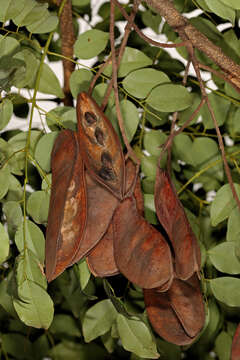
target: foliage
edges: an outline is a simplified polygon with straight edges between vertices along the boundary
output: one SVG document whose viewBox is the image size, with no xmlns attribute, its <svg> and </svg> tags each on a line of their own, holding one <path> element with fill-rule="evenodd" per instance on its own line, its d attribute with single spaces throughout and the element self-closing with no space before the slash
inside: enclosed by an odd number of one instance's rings
<svg viewBox="0 0 240 360">
<path fill-rule="evenodd" d="M 61 61 L 58 18 L 61 9 L 55 3 L 35 0 L 4 0 L 0 12 L 0 131 L 0 198 L 1 204 L 0 247 L 1 276 L 0 289 L 0 353 L 4 359 L 42 359 L 47 356 L 53 359 L 137 359 L 158 358 L 179 360 L 183 352 L 186 359 L 210 359 L 210 352 L 215 351 L 218 360 L 228 360 L 233 335 L 239 319 L 240 299 L 240 249 L 239 212 L 223 169 L 223 164 L 213 123 L 205 104 L 190 124 L 173 142 L 171 163 L 174 183 L 200 245 L 202 254 L 201 282 L 206 304 L 206 324 L 199 338 L 190 346 L 184 349 L 164 341 L 154 333 L 146 319 L 142 290 L 120 275 L 107 280 L 91 277 L 85 262 L 74 265 L 48 286 L 44 274 L 44 249 L 51 181 L 50 157 L 53 143 L 62 128 L 76 129 L 76 116 L 74 108 L 58 105 L 64 95 L 58 79 L 49 65 L 49 61 Z M 171 129 L 172 112 L 179 111 L 177 125 L 181 126 L 188 119 L 201 101 L 199 82 L 195 75 L 189 75 L 185 89 L 182 84 L 184 64 L 164 49 L 149 45 L 132 32 L 128 40 L 118 73 L 118 84 L 121 108 L 127 137 L 141 162 L 142 188 L 144 194 L 146 219 L 161 231 L 154 209 L 153 193 L 158 157 Z M 109 0 L 98 9 L 99 20 L 92 29 L 82 32 L 77 21 L 82 16 L 88 23 L 93 15 L 89 0 L 73 0 L 74 27 L 77 37 L 74 47 L 76 69 L 71 75 L 70 86 L 73 97 L 88 89 L 92 78 L 104 60 L 110 55 L 109 34 Z M 237 25 L 240 15 L 239 0 L 174 0 L 176 8 L 184 14 L 198 8 L 204 9 L 202 13 L 190 21 L 204 33 L 236 62 L 240 63 Z M 219 77 L 209 74 L 217 86 L 215 90 L 207 81 L 204 85 L 210 94 L 209 98 L 222 134 L 227 139 L 225 148 L 226 156 L 237 192 L 240 196 L 240 157 L 239 94 Z M 161 30 L 168 41 L 180 42 L 177 35 L 166 23 L 159 28 L 162 18 L 144 3 L 137 14 L 135 22 L 141 30 L 149 26 L 155 36 Z M 109 63 L 95 85 L 93 96 L 98 103 L 102 101 L 113 68 Z M 51 95 L 57 106 L 48 112 L 36 101 L 39 93 Z M 105 112 L 119 134 L 114 98 L 112 93 Z M 12 114 L 22 117 L 23 124 L 29 124 L 28 131 L 17 130 L 9 131 L 6 127 L 12 123 Z M 203 64 L 216 68 L 211 60 L 198 51 L 197 57 Z M 117 9 L 115 34 L 120 42 L 119 22 L 124 18 Z M 41 129 L 32 128 L 33 115 L 44 119 Z M 81 59 L 94 59 L 92 67 L 81 66 Z M 222 31 L 216 27 L 228 21 L 233 24 Z M 186 58 L 185 48 L 177 48 L 178 52 Z M 131 2 L 124 6 L 128 14 L 131 9 Z M 162 165 L 166 164 L 166 156 L 162 156 Z M 217 193 L 212 202 L 211 192 Z"/>
</svg>

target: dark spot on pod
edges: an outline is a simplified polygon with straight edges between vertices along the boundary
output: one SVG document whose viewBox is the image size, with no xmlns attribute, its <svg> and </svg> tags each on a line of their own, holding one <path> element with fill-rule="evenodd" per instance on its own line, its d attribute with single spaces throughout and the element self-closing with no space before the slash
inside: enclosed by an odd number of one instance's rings
<svg viewBox="0 0 240 360">
<path fill-rule="evenodd" d="M 110 168 L 112 168 L 112 159 L 111 155 L 107 152 L 103 152 L 101 155 L 101 161 L 103 165 L 103 167 Z"/>
<path fill-rule="evenodd" d="M 102 130 L 98 127 L 96 127 L 95 132 L 95 136 L 98 143 L 103 146 L 104 144 L 104 135 Z"/>
<path fill-rule="evenodd" d="M 99 176 L 104 180 L 106 181 L 110 181 L 115 179 L 115 175 L 112 169 L 102 166 L 102 167 L 99 172 Z"/>
<path fill-rule="evenodd" d="M 91 125 L 95 123 L 96 121 L 97 123 L 97 118 L 95 114 L 91 112 L 85 112 L 84 116 L 86 121 L 88 125 Z"/>
</svg>

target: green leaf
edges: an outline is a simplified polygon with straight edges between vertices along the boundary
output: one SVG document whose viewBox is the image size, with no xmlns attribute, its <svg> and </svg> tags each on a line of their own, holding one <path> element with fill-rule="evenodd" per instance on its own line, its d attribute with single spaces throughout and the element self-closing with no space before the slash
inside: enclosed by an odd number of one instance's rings
<svg viewBox="0 0 240 360">
<path fill-rule="evenodd" d="M 160 71 L 153 69 L 148 68 L 146 69 L 140 69 L 132 72 L 128 75 L 127 75 L 123 81 L 123 86 L 126 91 L 130 94 L 138 98 L 145 98 L 154 87 L 159 84 L 164 83 L 170 82 L 170 81 L 167 75 L 161 71 Z"/>
<path fill-rule="evenodd" d="M 84 290 L 85 286 L 86 287 L 91 276 L 91 272 L 89 270 L 88 266 L 86 262 L 86 260 L 85 260 L 83 261 L 82 261 L 78 264 L 79 280 L 81 286 L 81 290 Z"/>
<path fill-rule="evenodd" d="M 123 77 L 125 76 L 132 71 L 138 69 L 151 65 L 152 65 L 152 60 L 142 52 L 137 49 L 128 47 L 126 47 L 125 50 L 124 54 L 122 58 L 120 66 L 118 72 L 118 77 Z M 108 76 L 110 76 L 112 72 L 112 66 L 110 65 L 105 68 L 105 69 L 103 73 Z"/>
<path fill-rule="evenodd" d="M 27 204 L 27 210 L 28 214 L 32 217 L 35 222 L 39 224 L 47 224 L 48 215 L 50 198 L 49 194 L 44 191 L 36 191 L 32 193 L 28 199 Z"/>
<path fill-rule="evenodd" d="M 76 109 L 71 107 L 65 106 L 58 107 L 60 106 L 57 107 L 49 111 L 46 115 L 46 119 L 48 127 L 53 131 L 59 130 L 59 129 L 63 128 L 67 128 L 72 130 L 75 131 L 77 130 L 77 124 Z"/>
<path fill-rule="evenodd" d="M 47 283 L 46 278 L 43 273 L 43 269 L 42 265 L 39 261 L 39 260 L 31 250 L 27 249 L 19 255 L 17 259 L 17 280 L 18 286 L 21 286 L 26 280 L 31 281 L 45 289 L 47 288 Z"/>
<path fill-rule="evenodd" d="M 165 133 L 159 130 L 152 130 L 150 131 L 145 133 L 143 140 L 144 142 L 144 147 L 151 155 L 159 157 L 158 156 L 160 155 L 161 151 L 161 144 L 162 146 L 165 142 L 167 138 L 167 134 L 166 136 Z"/>
<path fill-rule="evenodd" d="M 156 177 L 156 173 L 157 167 L 158 157 L 156 156 L 147 156 L 143 155 L 141 158 L 141 169 L 145 176 L 154 177 L 154 178 Z"/>
<path fill-rule="evenodd" d="M 77 57 L 81 59 L 89 59 L 94 57 L 101 53 L 105 48 L 108 42 L 109 38 L 109 33 L 104 32 L 99 30 L 93 29 L 94 30 L 89 30 L 80 35 L 76 41 L 74 45 L 74 52 Z"/>
<path fill-rule="evenodd" d="M 10 173 L 9 185 L 8 194 L 7 192 L 6 200 L 9 201 L 18 201 L 22 200 L 23 196 L 23 190 L 21 184 L 16 178 L 16 177 L 11 174 Z"/>
<path fill-rule="evenodd" d="M 122 344 L 125 350 L 132 352 L 141 357 L 145 358 L 156 359 L 160 357 L 157 351 L 156 345 L 150 332 L 150 331 L 143 321 L 133 319 L 129 319 L 118 313 L 117 320 L 117 327 Z"/>
<path fill-rule="evenodd" d="M 44 171 L 49 172 L 50 172 L 50 170 L 51 152 L 55 141 L 58 135 L 58 131 L 53 131 L 55 132 L 48 133 L 41 137 L 37 144 L 35 152 L 35 158 L 36 160 Z"/>
<path fill-rule="evenodd" d="M 56 29 L 56 28 L 58 24 L 58 18 L 57 16 L 50 13 L 47 13 L 49 14 L 42 18 L 41 19 L 40 17 L 38 21 L 36 21 L 27 27 L 30 32 L 40 34 L 50 32 Z"/>
<path fill-rule="evenodd" d="M 228 111 L 230 106 L 230 102 L 222 97 L 220 101 L 219 96 L 212 92 L 212 93 L 208 95 L 209 100 L 212 108 L 214 112 L 218 125 L 220 126 L 224 124 L 227 118 Z M 211 115 L 206 104 L 205 103 L 201 109 L 200 114 L 202 115 L 203 123 L 206 129 L 211 129 L 215 128 Z"/>
<path fill-rule="evenodd" d="M 1 264 L 7 259 L 9 252 L 9 240 L 8 235 L 5 230 L 2 224 L 0 222 L 0 264 Z"/>
<path fill-rule="evenodd" d="M 45 63 L 44 62 L 42 69 L 39 86 L 38 91 L 43 92 L 41 93 L 51 94 L 63 99 L 64 95 L 60 83 L 57 77 L 51 68 Z"/>
<path fill-rule="evenodd" d="M 227 228 L 227 235 L 226 237 L 227 241 L 238 241 L 240 238 L 240 226 L 239 228 L 240 220 L 240 216 L 239 209 L 240 208 L 236 207 L 231 212 L 228 219 Z"/>
<path fill-rule="evenodd" d="M 209 250 L 208 252 L 210 259 L 211 263 L 220 271 L 229 274 L 240 274 L 240 262 L 237 257 L 235 253 L 235 246 L 236 246 L 235 242 L 233 242 L 227 241 L 229 242 L 224 242 Z"/>
<path fill-rule="evenodd" d="M 164 84 L 158 86 L 154 88 L 146 99 L 146 103 L 156 110 L 164 112 L 171 112 L 183 110 L 191 106 L 193 100 L 191 95 L 186 88 L 181 85 L 169 84 Z"/>
<path fill-rule="evenodd" d="M 231 212 L 236 206 L 236 202 L 233 197 L 229 183 L 224 185 L 218 190 L 216 195 L 211 205 L 210 214 L 211 218 L 211 222 L 213 226 L 217 226 L 219 223 L 228 218 Z M 236 192 L 237 192 L 238 196 L 240 196 L 240 185 L 238 184 L 234 184 Z"/>
<path fill-rule="evenodd" d="M 232 277 L 218 277 L 220 278 L 211 279 L 209 280 L 211 289 L 216 299 L 231 307 L 240 307 L 240 279 Z"/>
<path fill-rule="evenodd" d="M 78 98 L 77 97 L 80 92 L 84 92 L 88 91 L 90 83 L 92 78 L 92 74 L 91 71 L 84 69 L 78 69 L 80 70 L 76 70 L 71 74 L 70 81 L 70 86 L 71 92 L 74 98 Z"/>
<path fill-rule="evenodd" d="M 12 356 L 16 359 L 23 359 L 23 360 L 27 359 L 31 360 L 34 356 L 33 352 L 32 351 L 32 345 L 29 339 L 25 336 L 20 334 L 12 333 L 1 334 L 2 345 L 4 352 L 9 354 Z"/>
<path fill-rule="evenodd" d="M 120 103 L 121 114 L 122 114 L 124 125 L 125 130 L 128 141 L 131 142 L 137 129 L 139 122 L 139 116 L 138 111 L 136 107 L 133 103 L 128 100 L 122 100 Z M 109 117 L 115 129 L 120 137 L 121 137 L 116 112 L 116 107 L 114 106 L 111 110 L 111 115 Z"/>
<path fill-rule="evenodd" d="M 193 165 L 194 165 L 194 161 L 193 157 L 192 152 L 193 143 L 190 137 L 191 136 L 189 136 L 185 134 L 179 134 L 174 138 L 173 145 L 173 153 L 176 159 L 179 160 L 183 161 L 188 164 Z"/>
<path fill-rule="evenodd" d="M 14 299 L 14 305 L 15 309 L 18 314 L 19 318 L 28 326 L 32 326 L 32 327 L 48 329 L 53 319 L 54 308 L 53 303 L 50 297 L 45 290 L 34 282 L 26 280 L 18 287 L 18 293 L 19 299 Z"/>
<path fill-rule="evenodd" d="M 81 335 L 79 328 L 76 322 L 72 316 L 64 314 L 58 314 L 56 315 L 55 315 L 52 323 L 49 329 L 50 332 L 54 334 L 64 334 L 69 336 L 73 336 L 80 337 Z"/>
<path fill-rule="evenodd" d="M 217 355 L 219 360 L 228 360 L 231 358 L 231 354 L 232 338 L 227 332 L 223 331 L 217 336 L 215 343 L 215 351 Z"/>
<path fill-rule="evenodd" d="M 152 29 L 158 34 L 159 34 L 159 27 L 162 19 L 160 15 L 153 12 L 149 9 L 147 10 L 146 10 L 141 13 L 142 19 L 143 22 L 146 27 L 150 27 Z"/>
<path fill-rule="evenodd" d="M 13 106 L 12 102 L 8 99 L 3 99 L 3 100 L 0 104 L 0 130 L 4 129 L 9 122 L 11 118 L 13 111 Z"/>
<path fill-rule="evenodd" d="M 225 6 L 224 1 L 220 0 L 205 0 L 207 5 L 210 9 L 212 11 L 217 15 L 223 18 L 229 20 L 233 25 L 235 21 L 235 11 L 230 7 L 226 4 Z"/>
<path fill-rule="evenodd" d="M 6 217 L 8 228 L 10 227 L 13 231 L 16 231 L 18 226 L 21 225 L 23 217 L 22 212 L 21 206 L 20 206 L 19 202 L 13 201 L 8 201 L 3 204 L 3 211 Z"/>
<path fill-rule="evenodd" d="M 95 100 L 99 106 L 100 106 L 104 98 L 106 91 L 108 87 L 108 84 L 104 83 L 101 83 L 95 86 L 93 91 L 92 96 Z M 114 91 L 112 90 L 109 97 L 108 102 L 108 106 L 113 106 L 115 102 Z"/>
<path fill-rule="evenodd" d="M 22 51 L 18 52 L 15 58 L 24 61 L 25 64 L 24 71 L 21 72 L 21 78 L 17 78 L 17 79 L 13 81 L 13 85 L 19 88 L 25 87 L 32 84 L 32 79 L 35 78 L 37 73 L 39 62 L 35 56 L 34 56 L 33 52 L 28 49 L 23 49 Z"/>
<path fill-rule="evenodd" d="M 10 175 L 10 173 L 8 165 L 5 165 L 4 167 L 0 169 L 0 199 L 1 199 L 5 196 L 8 191 L 9 187 Z"/>
<path fill-rule="evenodd" d="M 21 224 L 18 229 L 15 236 L 15 242 L 19 251 L 20 252 L 24 251 L 25 246 L 26 247 L 32 251 L 39 260 L 42 265 L 44 264 L 45 254 L 45 240 L 42 232 L 39 227 L 29 220 L 26 220 L 26 222 Z M 24 223 L 25 225 L 25 240 L 24 237 Z"/>
<path fill-rule="evenodd" d="M 116 346 L 116 342 L 114 338 L 111 336 L 111 332 L 110 331 L 105 334 L 101 336 L 101 339 L 105 348 L 106 348 L 109 353 L 113 353 L 113 350 L 114 352 Z"/>
<path fill-rule="evenodd" d="M 75 342 L 65 341 L 62 342 L 55 346 L 50 350 L 49 354 L 53 359 L 62 360 L 77 360 L 75 359 L 87 360 L 91 359 L 92 360 L 107 360 L 105 359 L 109 357 L 108 356 L 107 352 L 101 347 L 94 343 L 88 344 L 79 344 Z"/>
<path fill-rule="evenodd" d="M 23 10 L 25 3 L 25 1 L 20 1 L 16 2 L 15 0 L 5 0 L 1 5 L 0 20 L 1 22 L 5 22 L 8 20 L 13 18 Z"/>
<path fill-rule="evenodd" d="M 17 316 L 16 312 L 13 305 L 13 297 L 11 293 L 9 291 L 9 286 L 11 282 L 13 274 L 13 272 L 10 272 L 7 277 L 3 278 L 1 282 L 0 283 L 0 304 L 6 312 L 7 312 L 14 318 L 18 317 Z"/>
<path fill-rule="evenodd" d="M 18 51 L 20 47 L 20 43 L 14 38 L 10 36 L 7 37 L 0 35 L 0 49 L 1 57 L 5 57 L 8 55 L 12 56 L 13 55 Z M 1 11 L 0 16 L 0 20 L 1 18 L 2 11 Z M 17 4 L 16 7 L 18 6 Z M 0 9 L 2 10 L 2 8 Z M 7 4 L 7 1 L 6 2 Z"/>
<path fill-rule="evenodd" d="M 158 219 L 157 221 L 155 206 L 154 199 L 154 195 L 152 194 L 144 194 L 144 213 L 146 220 L 152 224 L 158 224 Z"/>
<path fill-rule="evenodd" d="M 83 328 L 82 328 L 85 341 L 89 342 L 98 337 L 104 334 L 109 331 L 112 325 L 116 318 L 117 313 L 113 305 L 109 299 L 99 302 L 90 308 L 86 313 L 83 320 Z"/>
<path fill-rule="evenodd" d="M 220 0 L 221 2 L 228 6 L 232 7 L 234 9 L 240 9 L 240 4 L 238 0 Z"/>
</svg>

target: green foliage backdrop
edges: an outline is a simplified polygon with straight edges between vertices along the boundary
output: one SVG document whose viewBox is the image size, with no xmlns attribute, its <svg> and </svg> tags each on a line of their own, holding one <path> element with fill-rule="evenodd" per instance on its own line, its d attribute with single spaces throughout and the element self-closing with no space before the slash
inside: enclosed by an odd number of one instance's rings
<svg viewBox="0 0 240 360">
<path fill-rule="evenodd" d="M 218 360 L 229 360 L 232 339 L 240 315 L 240 214 L 226 177 L 213 123 L 206 104 L 183 132 L 174 138 L 172 153 L 173 179 L 201 248 L 202 256 L 201 282 L 206 306 L 206 324 L 197 342 L 186 348 L 167 343 L 154 333 L 147 320 L 141 289 L 128 282 L 120 275 L 107 280 L 92 277 L 84 261 L 71 267 L 48 286 L 44 273 L 45 235 L 51 186 L 50 154 L 56 137 L 62 128 L 76 129 L 76 115 L 74 107 L 59 105 L 64 96 L 60 83 L 47 61 L 62 61 L 59 33 L 59 17 L 65 1 L 58 7 L 54 1 L 20 0 L 1 0 L 0 17 L 0 215 L 0 353 L 3 359 L 42 359 L 47 356 L 53 359 L 156 359 L 177 360 L 182 358 L 207 360 L 212 358 L 212 350 Z M 150 45 L 132 31 L 119 68 L 118 81 L 121 108 L 127 137 L 141 162 L 141 167 L 146 219 L 159 228 L 159 224 L 155 214 L 153 191 L 158 157 L 171 129 L 172 112 L 178 111 L 177 127 L 185 123 L 202 100 L 198 78 L 192 75 L 188 76 L 186 88 L 182 84 L 185 65 L 162 48 Z M 82 32 L 77 19 L 83 18 L 89 23 L 93 15 L 90 0 L 72 0 L 75 38 L 73 63 L 77 66 L 70 79 L 70 89 L 74 99 L 79 92 L 87 90 L 101 63 L 110 55 L 109 30 L 110 4 L 108 0 L 98 9 L 99 21 L 91 30 Z M 189 13 L 197 8 L 204 10 L 190 22 L 240 65 L 240 34 L 239 30 L 240 8 L 238 0 L 174 0 L 175 7 L 182 13 Z M 209 74 L 216 84 L 214 89 L 205 84 L 221 133 L 226 140 L 225 152 L 237 194 L 240 195 L 240 95 L 223 79 Z M 163 20 L 152 8 L 143 3 L 134 21 L 141 30 L 149 26 L 156 37 L 162 31 L 168 41 L 179 42 L 178 35 L 166 23 L 159 28 Z M 113 67 L 108 65 L 94 87 L 93 96 L 98 103 L 102 102 Z M 120 136 L 113 93 L 111 94 L 105 112 Z M 4 129 L 11 121 L 13 114 L 21 118 L 25 126 L 29 114 L 28 131 Z M 47 113 L 38 100 L 38 93 L 52 95 L 57 106 Z M 216 69 L 216 65 L 202 53 L 197 51 L 197 58 L 201 63 Z M 116 9 L 115 35 L 118 41 L 122 38 L 117 22 L 125 19 Z M 81 59 L 91 59 L 97 57 L 92 68 L 81 67 Z M 43 120 L 41 129 L 32 128 L 33 115 Z M 178 47 L 177 51 L 187 59 L 185 48 Z M 130 0 L 124 7 L 129 15 L 132 5 Z M 220 32 L 218 24 L 232 23 Z M 217 192 L 212 202 L 211 191 Z M 167 161 L 164 155 L 162 165 Z"/>
</svg>

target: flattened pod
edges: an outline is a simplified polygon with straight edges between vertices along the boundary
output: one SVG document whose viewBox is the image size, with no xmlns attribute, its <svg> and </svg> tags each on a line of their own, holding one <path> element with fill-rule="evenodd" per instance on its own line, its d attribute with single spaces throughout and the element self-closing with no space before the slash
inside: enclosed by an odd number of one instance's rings
<svg viewBox="0 0 240 360">
<path fill-rule="evenodd" d="M 110 190 L 118 199 L 122 199 L 124 194 L 124 160 L 121 145 L 118 137 L 112 125 L 96 103 L 90 96 L 83 92 L 78 95 L 77 104 L 78 129 L 81 152 L 85 165 L 91 176 Z"/>
<path fill-rule="evenodd" d="M 172 262 L 170 249 L 167 243 L 161 234 L 153 227 L 138 213 L 134 197 L 126 199 L 119 205 L 114 214 L 113 220 L 114 232 L 114 255 L 116 263 L 120 271 L 132 282 L 143 288 L 153 288 L 162 286 L 168 282 L 168 287 L 170 286 L 173 275 Z"/>
<path fill-rule="evenodd" d="M 201 258 L 200 251 L 196 238 L 192 230 L 182 205 L 178 197 L 174 187 L 167 172 L 159 168 L 158 167 L 155 186 L 155 196 L 154 194 L 156 211 L 158 218 L 168 235 L 173 247 L 175 255 L 175 267 L 176 277 L 185 280 L 191 277 L 194 273 L 200 269 Z"/>
<path fill-rule="evenodd" d="M 174 279 L 171 287 L 167 292 L 163 293 L 158 291 L 158 288 L 154 289 L 144 289 L 144 299 L 147 311 L 148 317 L 155 331 L 163 338 L 169 342 L 179 345 L 186 345 L 191 343 L 196 339 L 204 324 L 205 319 L 203 299 L 201 294 L 199 282 L 195 273 L 195 275 L 187 281 L 182 281 L 178 279 Z"/>
<path fill-rule="evenodd" d="M 48 223 L 46 237 L 46 276 L 48 281 L 51 281 L 59 275 L 69 266 L 78 249 L 85 226 L 86 218 L 86 196 L 84 172 L 83 163 L 80 155 L 78 143 L 77 134 L 69 130 L 65 130 L 60 133 L 55 142 L 51 156 L 52 182 Z"/>
</svg>

